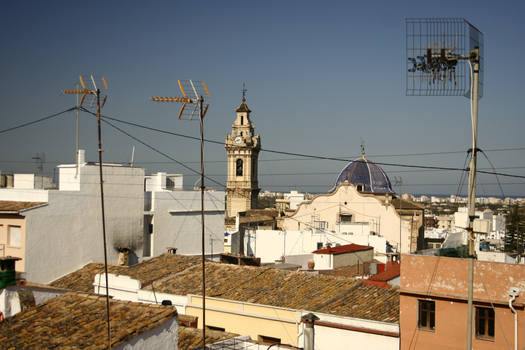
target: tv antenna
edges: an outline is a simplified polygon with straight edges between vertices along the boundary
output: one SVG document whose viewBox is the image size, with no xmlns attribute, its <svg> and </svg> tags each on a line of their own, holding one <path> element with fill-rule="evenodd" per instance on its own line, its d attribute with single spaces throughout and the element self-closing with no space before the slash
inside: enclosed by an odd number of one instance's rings
<svg viewBox="0 0 525 350">
<path fill-rule="evenodd" d="M 38 175 L 43 175 L 44 171 L 45 155 L 45 153 L 38 153 L 38 152 L 31 158 L 36 161 Z"/>
<path fill-rule="evenodd" d="M 469 173 L 468 198 L 468 210 L 469 222 L 467 230 L 468 234 L 469 262 L 468 317 L 468 334 L 467 349 L 471 349 L 472 343 L 472 307 L 473 279 L 474 237 L 473 222 L 475 218 L 476 178 L 477 148 L 478 104 L 483 92 L 483 34 L 475 27 L 463 18 L 415 18 L 406 20 L 406 45 L 407 65 L 406 94 L 410 96 L 464 96 L 470 99 L 472 130 L 472 143 Z"/>
<path fill-rule="evenodd" d="M 109 294 L 108 273 L 107 248 L 105 222 L 104 194 L 103 189 L 103 173 L 102 150 L 101 123 L 101 110 L 104 106 L 107 100 L 107 95 L 104 95 L 102 103 L 101 102 L 101 92 L 100 88 L 104 87 L 107 92 L 108 86 L 104 77 L 97 79 L 92 75 L 86 79 L 81 74 L 79 78 L 82 89 L 79 88 L 71 90 L 65 90 L 64 93 L 81 95 L 80 101 L 77 105 L 77 109 L 81 109 L 86 97 L 90 97 L 90 106 L 92 107 L 96 104 L 97 116 L 98 146 L 99 160 L 99 168 L 100 188 L 101 204 L 102 226 L 104 253 L 105 276 L 106 290 L 106 305 L 108 349 L 111 349 L 110 307 Z M 91 84 L 91 89 L 86 87 L 85 81 L 90 82 Z"/>
<path fill-rule="evenodd" d="M 204 182 L 204 143 L 203 120 L 210 105 L 204 102 L 211 97 L 204 81 L 186 80 L 178 80 L 178 84 L 183 97 L 152 97 L 152 100 L 158 102 L 173 102 L 182 103 L 181 109 L 179 110 L 178 119 L 194 120 L 198 118 L 200 123 L 200 147 L 201 175 L 200 179 L 201 199 L 201 225 L 202 275 L 202 314 L 203 324 L 202 333 L 203 349 L 206 349 L 206 323 L 205 314 L 206 304 L 205 300 L 206 293 L 205 270 L 205 229 L 204 206 L 204 193 L 205 189 Z"/>
</svg>

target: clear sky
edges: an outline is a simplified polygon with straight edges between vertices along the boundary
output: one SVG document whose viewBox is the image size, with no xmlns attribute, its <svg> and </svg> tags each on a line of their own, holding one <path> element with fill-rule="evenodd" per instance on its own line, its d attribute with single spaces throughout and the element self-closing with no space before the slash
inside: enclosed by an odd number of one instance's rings
<svg viewBox="0 0 525 350">
<path fill-rule="evenodd" d="M 151 102 L 150 96 L 178 95 L 177 79 L 205 80 L 212 96 L 205 122 L 205 138 L 222 141 L 231 129 L 244 81 L 248 90 L 247 100 L 257 132 L 261 135 L 263 148 L 349 159 L 358 158 L 363 140 L 368 159 L 379 162 L 462 168 L 471 140 L 471 128 L 468 99 L 459 97 L 405 97 L 405 17 L 464 17 L 484 33 L 485 47 L 484 95 L 479 105 L 479 144 L 499 172 L 525 176 L 524 141 L 525 120 L 523 111 L 525 71 L 522 63 L 525 56 L 525 41 L 522 21 L 525 5 L 523 1 L 450 1 L 428 2 L 420 1 L 386 1 L 4 1 L 0 13 L 0 130 L 74 107 L 74 95 L 64 95 L 60 90 L 74 88 L 80 74 L 104 75 L 109 83 L 109 99 L 103 111 L 106 115 L 174 132 L 198 136 L 198 122 L 176 121 L 178 106 Z M 32 158 L 38 152 L 46 154 L 44 172 L 51 175 L 56 164 L 73 162 L 75 150 L 75 113 L 71 112 L 60 117 L 0 135 L 0 169 L 4 172 L 36 172 L 36 165 Z M 262 152 L 259 182 L 263 190 L 324 192 L 330 189 L 345 162 L 306 159 Z M 134 144 L 136 165 L 145 167 L 147 172 L 161 171 L 185 173 L 185 186 L 190 187 L 197 178 L 187 170 L 105 125 L 103 128 L 104 161 L 128 162 Z M 460 177 L 458 172 L 421 170 L 384 166 L 392 181 L 403 179 L 402 192 L 456 194 Z M 119 125 L 128 132 L 193 168 L 199 169 L 199 143 L 190 140 Z M 222 145 L 206 144 L 206 174 L 225 184 L 226 154 Z M 92 117 L 81 113 L 80 144 L 89 160 L 96 161 L 96 124 Z M 525 179 L 500 177 L 505 195 L 525 195 Z M 494 176 L 480 175 L 479 195 L 501 195 Z M 490 164 L 480 155 L 479 167 L 490 171 Z M 412 155 L 436 152 L 459 152 L 437 155 Z"/>
</svg>

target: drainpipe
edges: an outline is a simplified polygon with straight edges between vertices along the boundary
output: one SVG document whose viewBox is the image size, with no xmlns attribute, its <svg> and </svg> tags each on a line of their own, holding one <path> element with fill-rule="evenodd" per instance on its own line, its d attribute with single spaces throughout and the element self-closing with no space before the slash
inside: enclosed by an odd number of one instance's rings
<svg viewBox="0 0 525 350">
<path fill-rule="evenodd" d="M 509 299 L 509 307 L 514 315 L 514 350 L 518 350 L 518 317 L 517 312 L 512 305 L 512 304 L 515 300 L 516 297 L 519 296 L 519 292 L 520 290 L 516 287 L 511 287 L 509 291 L 509 295 L 512 299 Z"/>
<path fill-rule="evenodd" d="M 319 320 L 319 317 L 318 317 L 312 313 L 309 313 L 301 317 L 301 321 L 303 321 L 304 322 L 306 326 L 304 330 L 304 350 L 314 350 L 315 339 L 314 338 L 315 334 L 314 329 L 314 325 L 315 321 Z"/>
</svg>

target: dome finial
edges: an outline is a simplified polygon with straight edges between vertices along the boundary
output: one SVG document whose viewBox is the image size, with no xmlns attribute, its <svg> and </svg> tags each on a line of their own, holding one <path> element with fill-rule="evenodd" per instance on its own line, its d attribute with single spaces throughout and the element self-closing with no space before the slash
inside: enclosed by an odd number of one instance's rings
<svg viewBox="0 0 525 350">
<path fill-rule="evenodd" d="M 365 140 L 361 139 L 361 146 L 360 144 L 361 152 L 361 157 L 364 161 L 365 157 L 365 146 L 364 141 Z"/>
</svg>

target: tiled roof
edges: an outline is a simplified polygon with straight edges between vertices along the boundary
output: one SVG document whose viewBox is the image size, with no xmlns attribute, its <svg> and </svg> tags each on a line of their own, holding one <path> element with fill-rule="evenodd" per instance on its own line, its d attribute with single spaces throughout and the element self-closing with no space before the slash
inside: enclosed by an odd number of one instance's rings
<svg viewBox="0 0 525 350">
<path fill-rule="evenodd" d="M 353 244 L 350 244 L 333 247 L 328 247 L 318 250 L 312 252 L 312 253 L 317 254 L 330 254 L 334 255 L 353 252 L 369 250 L 374 248 L 370 246 L 365 246 L 351 243 Z"/>
<path fill-rule="evenodd" d="M 396 209 L 401 209 L 401 210 L 405 209 L 410 210 L 424 210 L 425 206 L 418 203 L 398 198 L 392 198 L 392 203 Z"/>
<path fill-rule="evenodd" d="M 178 350 L 192 350 L 198 348 L 202 346 L 202 329 L 198 329 L 179 325 L 178 336 Z M 236 334 L 206 329 L 206 344 L 212 344 L 224 340 L 233 338 L 239 335 Z"/>
<path fill-rule="evenodd" d="M 396 263 L 392 263 L 394 264 L 388 264 L 387 269 L 387 270 L 372 276 L 369 279 L 373 281 L 387 282 L 394 278 L 399 277 L 400 275 L 400 264 Z"/>
<path fill-rule="evenodd" d="M 185 256 L 165 253 L 159 256 L 128 267 L 122 266 L 108 265 L 108 272 L 114 274 L 130 276 L 132 278 L 140 281 L 144 284 L 168 275 L 180 272 L 189 267 L 200 263 L 202 257 L 196 256 Z M 94 278 L 96 274 L 104 273 L 104 264 L 100 263 L 90 263 L 82 268 L 63 277 L 49 284 L 55 287 L 76 291 L 93 292 L 93 286 Z"/>
<path fill-rule="evenodd" d="M 107 332 L 105 319 L 106 302 L 104 297 L 71 292 L 57 297 L 12 317 L 0 323 L 0 344 L 3 349 L 42 349 L 59 348 L 104 349 L 107 345 Z M 177 315 L 175 308 L 166 306 L 111 300 L 111 321 L 112 347 L 118 346 L 138 335 L 151 330 L 165 323 Z"/>
<path fill-rule="evenodd" d="M 46 204 L 48 203 L 44 202 L 31 202 L 11 201 L 0 201 L 0 213 L 4 212 L 13 213 L 17 213 L 21 211 Z"/>
<path fill-rule="evenodd" d="M 387 322 L 399 322 L 399 294 L 397 289 L 384 289 L 373 286 L 363 285 L 361 281 L 349 278 L 285 271 L 268 268 L 230 265 L 207 262 L 206 267 L 206 296 L 295 309 L 308 310 L 316 312 L 324 312 L 337 315 L 362 318 Z M 156 281 L 154 285 L 156 292 L 180 295 L 194 294 L 201 295 L 201 270 L 198 265 L 185 270 L 175 275 L 171 275 Z M 144 288 L 151 289 L 151 285 Z"/>
</svg>

